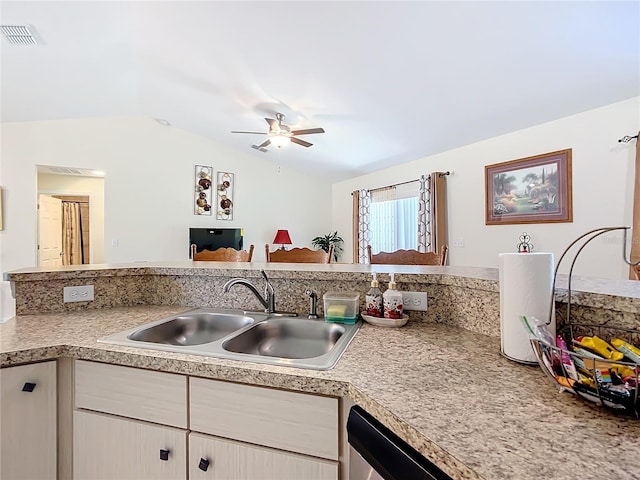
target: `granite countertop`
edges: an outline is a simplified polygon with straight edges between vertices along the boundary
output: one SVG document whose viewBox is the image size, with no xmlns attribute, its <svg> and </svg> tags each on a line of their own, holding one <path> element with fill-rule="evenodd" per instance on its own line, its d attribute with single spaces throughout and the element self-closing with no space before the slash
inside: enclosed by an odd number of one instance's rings
<svg viewBox="0 0 640 480">
<path fill-rule="evenodd" d="M 364 325 L 334 369 L 318 371 L 266 365 L 96 343 L 98 338 L 183 311 L 185 307 L 144 306 L 67 313 L 19 316 L 0 325 L 0 367 L 67 356 L 76 358 L 336 396 L 349 396 L 455 479 L 600 479 L 604 476 L 623 480 L 640 479 L 640 420 L 616 415 L 557 391 L 540 369 L 511 362 L 499 354 L 499 339 L 444 325 L 412 322 L 399 330 Z"/>
</svg>

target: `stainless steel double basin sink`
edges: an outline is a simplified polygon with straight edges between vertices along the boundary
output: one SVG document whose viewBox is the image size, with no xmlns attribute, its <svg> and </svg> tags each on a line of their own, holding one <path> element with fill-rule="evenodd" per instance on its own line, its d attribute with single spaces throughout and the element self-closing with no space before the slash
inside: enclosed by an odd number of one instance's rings
<svg viewBox="0 0 640 480">
<path fill-rule="evenodd" d="M 334 366 L 360 327 L 361 322 L 351 325 L 325 322 L 321 319 L 311 319 L 287 316 L 276 316 L 239 310 L 230 310 L 202 308 L 192 310 L 99 339 L 98 342 L 136 347 L 277 365 L 322 370 L 330 369 Z"/>
</svg>

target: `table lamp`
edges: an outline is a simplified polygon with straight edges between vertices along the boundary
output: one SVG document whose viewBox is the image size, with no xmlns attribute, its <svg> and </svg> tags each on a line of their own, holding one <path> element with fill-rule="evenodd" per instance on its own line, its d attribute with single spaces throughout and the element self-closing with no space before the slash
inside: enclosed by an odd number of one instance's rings
<svg viewBox="0 0 640 480">
<path fill-rule="evenodd" d="M 277 230 L 277 232 L 273 241 L 274 244 L 281 244 L 281 249 L 285 251 L 285 244 L 289 245 L 292 244 L 288 230 Z"/>
</svg>

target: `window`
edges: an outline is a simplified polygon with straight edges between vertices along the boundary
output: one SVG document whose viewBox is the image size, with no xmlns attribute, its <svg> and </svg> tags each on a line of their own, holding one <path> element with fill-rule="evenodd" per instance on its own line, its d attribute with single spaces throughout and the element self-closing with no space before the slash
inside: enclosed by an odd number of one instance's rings
<svg viewBox="0 0 640 480">
<path fill-rule="evenodd" d="M 401 183 L 393 186 L 369 190 L 364 189 L 353 192 L 353 211 L 354 241 L 353 258 L 356 263 L 367 263 L 367 246 L 371 245 L 373 253 L 383 252 L 391 252 L 401 249 L 425 252 L 433 251 L 438 252 L 446 243 L 446 186 L 445 179 L 449 172 L 435 172 L 428 176 L 423 175 L 418 180 Z"/>
<path fill-rule="evenodd" d="M 419 208 L 417 182 L 411 182 L 411 184 L 371 191 L 371 201 L 369 211 L 370 215 L 369 222 L 369 242 L 375 254 L 381 251 L 390 252 L 400 249 L 418 249 L 418 214 Z"/>
</svg>

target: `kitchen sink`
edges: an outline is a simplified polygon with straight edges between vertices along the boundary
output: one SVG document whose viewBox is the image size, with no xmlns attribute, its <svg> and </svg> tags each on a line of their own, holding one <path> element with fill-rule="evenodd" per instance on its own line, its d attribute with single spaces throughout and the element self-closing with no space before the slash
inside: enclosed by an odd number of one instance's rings
<svg viewBox="0 0 640 480">
<path fill-rule="evenodd" d="M 227 313 L 202 310 L 179 315 L 167 321 L 144 328 L 139 329 L 128 335 L 129 340 L 176 345 L 197 345 L 212 342 L 228 335 L 254 322 L 254 318 L 243 314 Z"/>
<path fill-rule="evenodd" d="M 321 319 L 310 319 L 236 310 L 200 308 L 162 319 L 99 339 L 97 342 L 135 347 L 267 364 L 322 370 L 330 369 L 334 366 L 360 327 L 361 321 L 351 325 L 325 322 Z"/>
<path fill-rule="evenodd" d="M 304 359 L 321 356 L 330 352 L 347 329 L 342 325 L 315 320 L 300 319 L 295 317 L 275 318 L 264 321 L 224 342 L 222 346 L 225 350 L 232 352 L 273 357 L 280 357 L 290 359 Z"/>
</svg>

